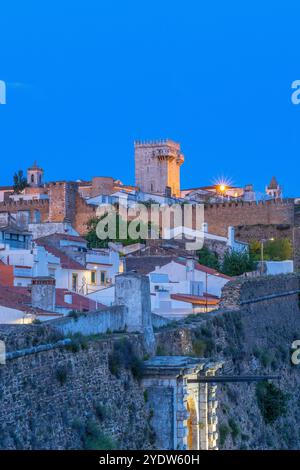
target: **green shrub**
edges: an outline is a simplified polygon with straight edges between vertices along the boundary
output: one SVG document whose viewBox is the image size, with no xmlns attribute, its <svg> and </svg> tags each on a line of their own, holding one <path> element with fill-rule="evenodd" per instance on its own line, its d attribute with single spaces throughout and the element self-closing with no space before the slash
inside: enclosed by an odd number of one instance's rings
<svg viewBox="0 0 300 470">
<path fill-rule="evenodd" d="M 84 439 L 83 438 L 84 445 L 85 450 L 112 450 L 116 448 L 114 441 L 102 431 L 99 427 L 96 422 L 89 420 L 86 425 Z"/>
<path fill-rule="evenodd" d="M 192 347 L 193 353 L 195 356 L 200 356 L 198 357 L 204 356 L 205 353 L 207 348 L 207 342 L 201 339 L 194 339 L 192 343 Z"/>
<path fill-rule="evenodd" d="M 156 351 L 156 355 L 159 356 L 163 356 L 167 355 L 166 352 L 165 346 L 163 345 L 158 345 Z"/>
<path fill-rule="evenodd" d="M 264 260 L 281 261 L 292 259 L 292 242 L 287 238 L 281 239 L 269 240 L 264 243 Z M 252 256 L 255 260 L 260 261 L 261 259 L 261 242 L 253 239 L 250 243 L 250 252 Z"/>
<path fill-rule="evenodd" d="M 240 429 L 238 425 L 234 419 L 232 418 L 230 418 L 228 422 L 229 426 L 231 430 L 232 439 L 235 441 L 235 439 L 239 436 L 240 432 Z"/>
<path fill-rule="evenodd" d="M 287 403 L 289 398 L 287 394 L 285 394 L 277 387 L 274 384 L 266 382 L 262 382 L 256 385 L 256 396 L 258 405 L 264 420 L 267 424 L 271 424 L 278 418 L 285 415 L 287 410 Z"/>
<path fill-rule="evenodd" d="M 205 246 L 203 246 L 203 248 L 197 251 L 197 252 L 199 263 L 205 266 L 218 270 L 220 269 L 220 267 L 217 253 L 211 250 Z"/>
<path fill-rule="evenodd" d="M 143 362 L 135 353 L 131 344 L 127 338 L 121 338 L 123 339 L 115 343 L 114 342 L 113 350 L 109 357 L 109 368 L 111 373 L 116 376 L 119 376 L 122 368 L 124 368 L 131 371 L 132 375 L 137 379 L 141 379 L 143 375 Z"/>
<path fill-rule="evenodd" d="M 68 374 L 66 366 L 59 366 L 56 371 L 56 377 L 60 384 L 63 385 L 66 383 Z"/>
<path fill-rule="evenodd" d="M 84 335 L 80 333 L 77 333 L 71 336 L 71 344 L 67 345 L 66 348 L 68 350 L 75 353 L 88 348 L 88 338 L 84 336 Z"/>
<path fill-rule="evenodd" d="M 230 431 L 229 427 L 225 424 L 221 424 L 219 427 L 220 445 L 221 447 L 224 446 L 225 443 L 228 436 L 230 432 Z"/>
<path fill-rule="evenodd" d="M 214 351 L 215 347 L 211 332 L 207 328 L 203 327 L 200 329 L 195 330 L 194 334 L 194 338 L 192 342 L 192 347 L 193 355 L 198 356 L 207 356 L 211 355 Z"/>
<path fill-rule="evenodd" d="M 100 403 L 95 405 L 95 411 L 96 415 L 99 420 L 99 421 L 103 421 L 107 415 L 107 410 L 105 406 L 102 404 Z"/>
<path fill-rule="evenodd" d="M 256 264 L 251 257 L 247 252 L 241 252 L 229 251 L 225 253 L 223 263 L 221 269 L 223 273 L 229 276 L 238 276 L 243 274 L 243 273 L 252 271 L 256 269 Z"/>
</svg>

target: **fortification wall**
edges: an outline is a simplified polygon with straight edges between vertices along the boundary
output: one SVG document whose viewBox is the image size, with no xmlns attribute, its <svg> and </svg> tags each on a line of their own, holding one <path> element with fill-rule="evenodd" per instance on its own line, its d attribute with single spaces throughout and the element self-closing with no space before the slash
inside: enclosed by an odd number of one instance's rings
<svg viewBox="0 0 300 470">
<path fill-rule="evenodd" d="M 24 200 L 19 202 L 11 201 L 0 202 L 0 214 L 6 215 L 5 214 L 16 215 L 20 212 L 30 212 L 30 217 L 29 221 L 33 223 L 36 222 L 36 211 L 39 211 L 40 217 L 40 222 L 45 222 L 48 220 L 49 208 L 49 200 L 34 200 L 28 201 Z"/>
<path fill-rule="evenodd" d="M 204 217 L 205 221 L 208 225 L 209 232 L 223 236 L 227 236 L 227 231 L 229 226 L 239 227 L 237 226 L 266 225 L 276 225 L 283 224 L 294 225 L 294 201 L 289 198 L 284 200 L 273 200 L 258 202 L 245 202 L 205 205 Z"/>
<path fill-rule="evenodd" d="M 7 366 L 0 366 L 1 379 L 0 384 L 0 449 L 83 449 L 104 448 L 109 449 L 114 446 L 124 449 L 149 448 L 149 413 L 145 408 L 145 401 L 140 384 L 133 376 L 130 369 L 121 366 L 116 373 L 111 372 L 110 360 L 115 344 L 123 339 L 110 336 L 96 341 L 89 341 L 77 351 L 71 347 L 56 348 L 7 361 Z M 24 339 L 27 343 L 27 348 L 31 344 L 39 344 L 41 335 L 46 343 L 54 339 L 52 332 L 48 337 L 41 326 L 35 326 L 34 330 L 27 328 L 27 334 Z M 138 339 L 131 337 L 131 346 L 139 348 Z M 10 335 L 12 344 L 14 334 L 12 329 Z M 2 327 L 0 327 L 0 337 L 2 337 Z"/>
<path fill-rule="evenodd" d="M 143 359 L 144 353 L 142 334 L 120 334 L 93 337 L 79 338 L 78 348 L 69 346 L 31 354 L 15 359 L 9 360 L 5 366 L 0 366 L 0 448 L 46 449 L 53 448 L 61 449 L 76 448 L 81 449 L 88 446 L 96 426 L 120 448 L 155 448 L 155 440 L 143 390 L 132 374 L 136 361 L 130 361 L 131 348 Z M 300 439 L 297 430 L 300 417 L 300 369 L 290 363 L 291 344 L 294 339 L 300 339 L 299 277 L 291 275 L 252 279 L 245 279 L 228 283 L 224 289 L 223 310 L 188 318 L 177 324 L 166 325 L 156 332 L 157 355 L 191 355 L 225 362 L 223 373 L 237 375 L 245 374 L 254 375 L 268 374 L 280 376 L 280 381 L 274 383 L 289 397 L 287 403 L 287 414 L 282 413 L 274 423 L 268 425 L 264 420 L 257 400 L 255 384 L 229 384 L 218 386 L 220 448 L 273 449 L 300 448 Z M 5 340 L 8 351 L 57 342 L 63 338 L 49 323 L 45 325 L 0 325 L 0 340 Z M 124 344 L 125 338 L 131 346 L 121 349 L 125 362 L 116 370 L 116 357 L 113 353 L 116 344 Z"/>
<path fill-rule="evenodd" d="M 75 207 L 75 216 L 73 225 L 75 229 L 82 235 L 86 234 L 88 229 L 87 228 L 87 224 L 92 218 L 97 216 L 96 212 L 97 210 L 97 206 L 90 205 L 86 203 L 84 199 L 77 192 L 76 196 Z"/>
<path fill-rule="evenodd" d="M 102 309 L 99 311 L 86 314 L 75 314 L 74 317 L 70 316 L 49 321 L 48 323 L 65 336 L 71 335 L 79 333 L 85 335 L 94 335 L 106 333 L 109 329 L 112 332 L 125 330 L 125 319 L 126 315 L 124 306 L 114 306 Z"/>
</svg>

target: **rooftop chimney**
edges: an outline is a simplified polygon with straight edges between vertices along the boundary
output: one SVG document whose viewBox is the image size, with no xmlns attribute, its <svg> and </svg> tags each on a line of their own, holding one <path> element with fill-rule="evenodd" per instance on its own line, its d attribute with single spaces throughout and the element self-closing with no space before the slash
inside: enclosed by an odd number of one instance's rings
<svg viewBox="0 0 300 470">
<path fill-rule="evenodd" d="M 51 277 L 47 277 L 39 276 L 41 277 L 36 277 L 32 279 L 31 292 L 31 299 L 32 307 L 40 309 L 47 311 L 54 312 L 55 310 L 55 279 Z"/>
</svg>

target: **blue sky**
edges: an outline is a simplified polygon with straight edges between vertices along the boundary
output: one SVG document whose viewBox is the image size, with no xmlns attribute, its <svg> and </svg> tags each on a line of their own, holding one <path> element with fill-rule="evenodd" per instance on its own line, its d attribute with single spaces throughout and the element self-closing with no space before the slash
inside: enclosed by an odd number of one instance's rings
<svg viewBox="0 0 300 470">
<path fill-rule="evenodd" d="M 182 188 L 209 184 L 220 175 L 225 175 L 241 185 L 251 182 L 261 191 L 274 173 L 282 185 L 286 196 L 299 196 L 300 106 L 291 104 L 291 83 L 300 78 L 300 4 L 296 1 L 273 1 L 125 0 L 63 0 L 57 1 L 11 0 L 0 5 L 0 79 L 7 82 L 7 105 L 0 105 L 0 185 L 9 184 L 15 170 L 24 169 L 35 160 L 44 167 L 47 181 L 62 179 L 88 179 L 96 175 L 111 175 L 129 184 L 134 182 L 133 140 L 139 139 L 171 138 L 181 143 L 186 160 L 182 168 Z"/>
</svg>

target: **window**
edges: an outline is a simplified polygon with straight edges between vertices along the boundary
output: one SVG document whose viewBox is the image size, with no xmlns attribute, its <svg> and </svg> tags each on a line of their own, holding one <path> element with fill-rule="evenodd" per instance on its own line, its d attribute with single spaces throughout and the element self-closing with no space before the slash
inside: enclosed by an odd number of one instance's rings
<svg viewBox="0 0 300 470">
<path fill-rule="evenodd" d="M 101 271 L 100 274 L 100 281 L 101 285 L 105 284 L 106 282 L 106 271 Z"/>
<path fill-rule="evenodd" d="M 91 271 L 91 284 L 96 284 L 96 271 Z"/>
<path fill-rule="evenodd" d="M 34 183 L 34 174 L 31 174 L 31 182 Z"/>
<path fill-rule="evenodd" d="M 77 291 L 78 279 L 78 275 L 76 273 L 72 273 L 72 290 L 76 292 Z"/>
</svg>

